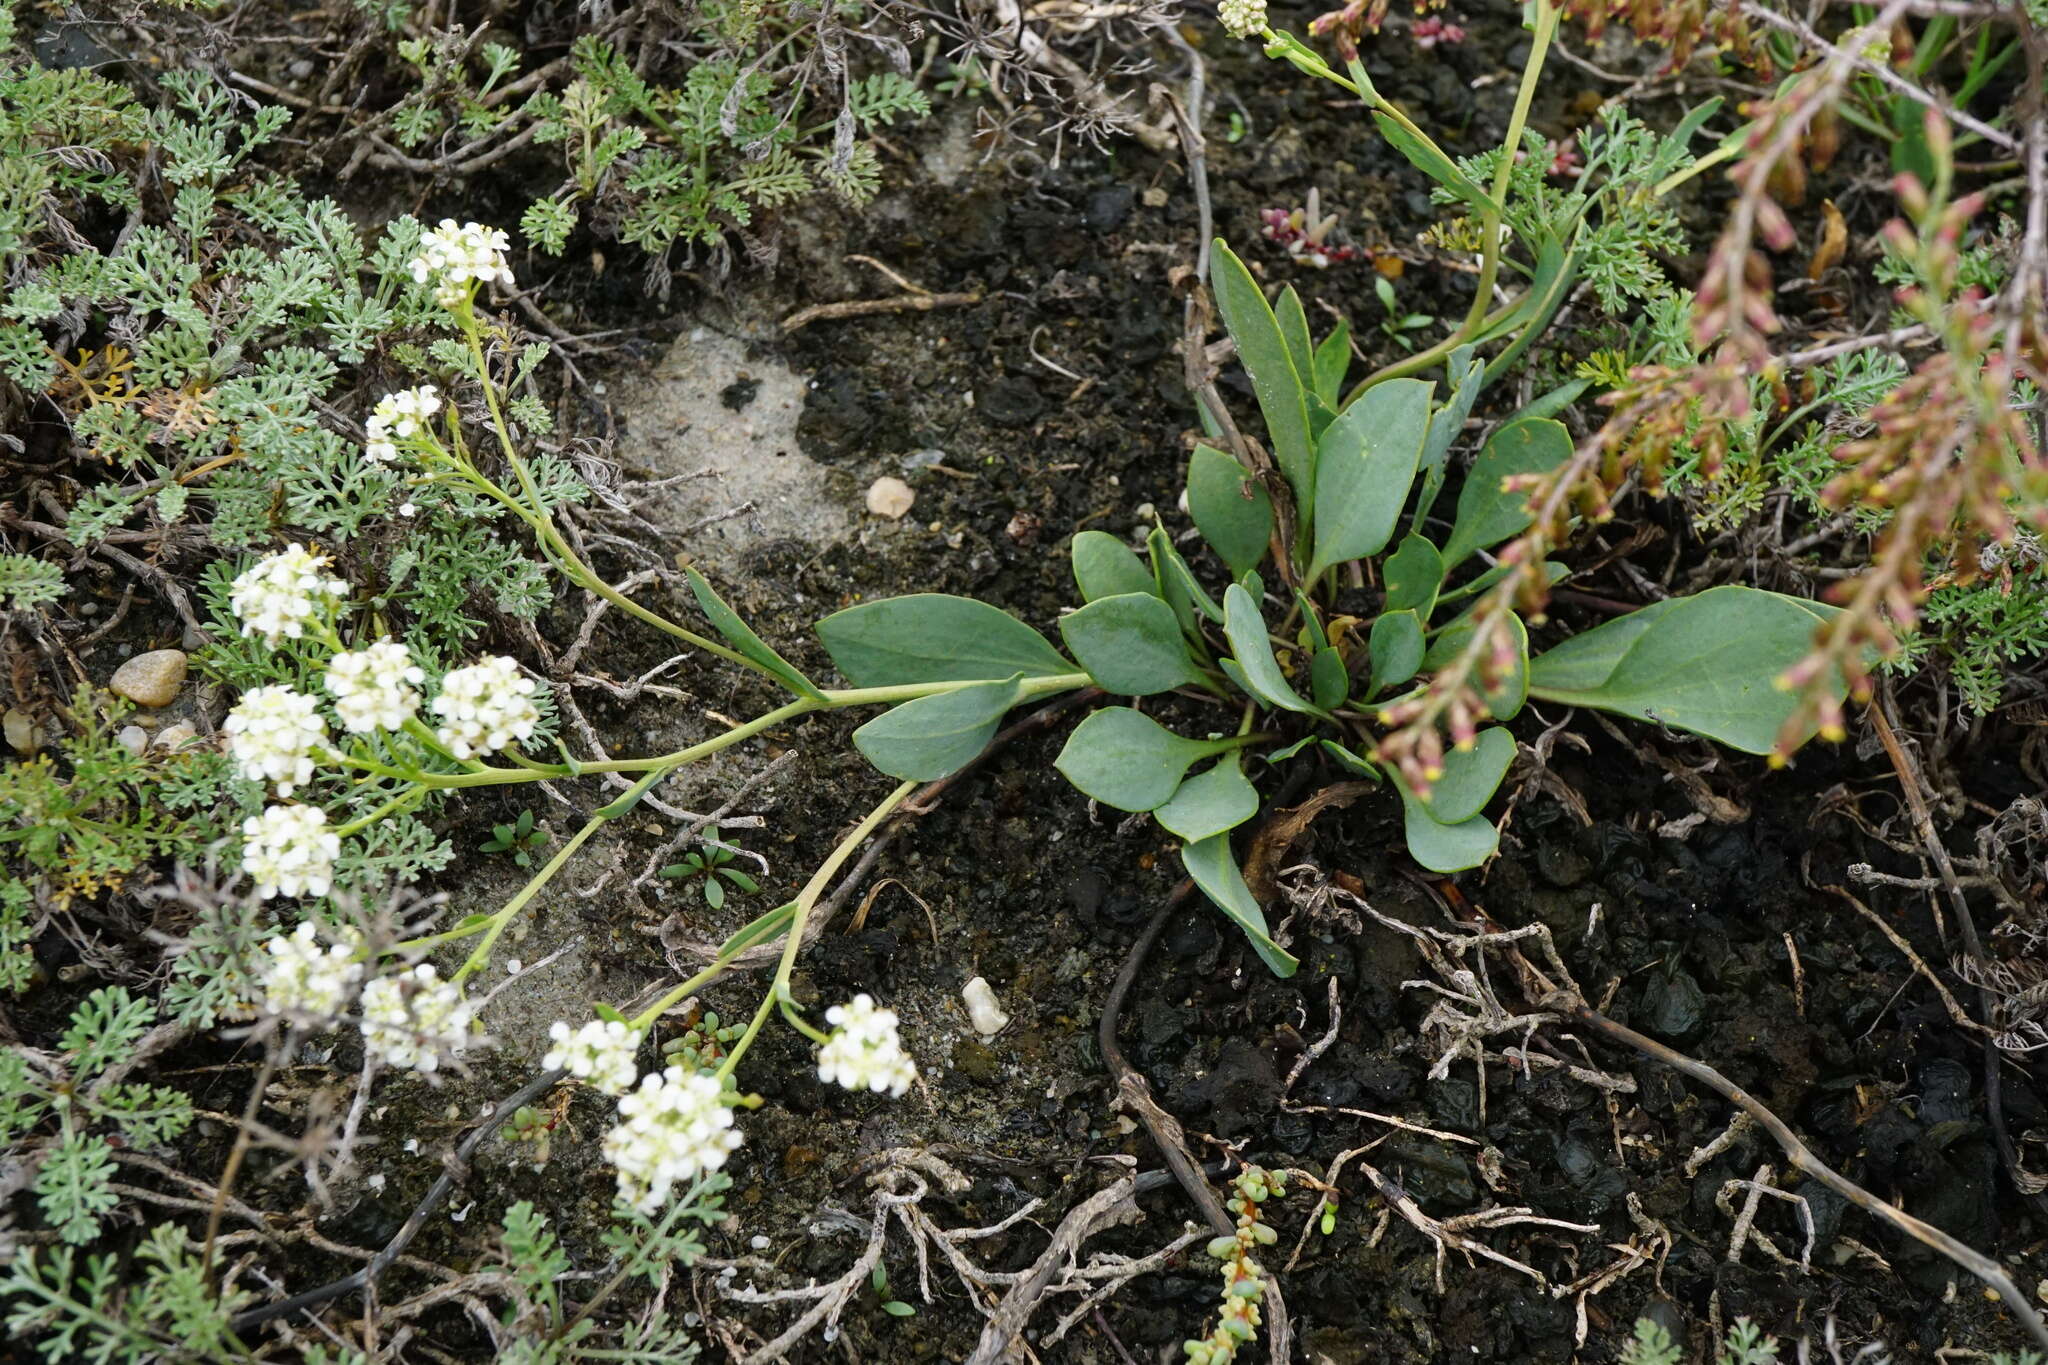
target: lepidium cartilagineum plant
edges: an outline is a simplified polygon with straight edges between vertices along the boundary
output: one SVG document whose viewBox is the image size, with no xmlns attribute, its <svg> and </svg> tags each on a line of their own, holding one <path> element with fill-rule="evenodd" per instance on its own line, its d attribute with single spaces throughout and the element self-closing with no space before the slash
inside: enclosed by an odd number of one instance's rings
<svg viewBox="0 0 2048 1365">
<path fill-rule="evenodd" d="M 621 595 L 580 559 L 553 519 L 550 502 L 515 439 L 486 354 L 498 339 L 475 305 L 480 285 L 511 282 L 503 232 L 449 221 L 425 233 L 411 271 L 451 316 L 469 360 L 458 376 L 482 392 L 482 449 L 456 406 L 427 384 L 386 395 L 368 420 L 362 459 L 403 475 L 414 498 L 455 490 L 503 508 L 527 527 L 548 564 L 565 579 L 699 649 L 772 678 L 795 700 L 719 737 L 677 752 L 638 759 L 542 761 L 521 751 L 546 732 L 537 686 L 509 656 L 486 656 L 433 678 L 405 645 L 391 638 L 375 602 L 357 605 L 327 556 L 299 543 L 260 559 L 234 578 L 227 595 L 243 636 L 282 657 L 278 674 L 313 680 L 313 687 L 271 683 L 244 691 L 225 722 L 230 760 L 277 799 L 242 824 L 241 862 L 261 898 L 327 896 L 345 844 L 439 796 L 469 788 L 601 774 L 632 775 L 627 794 L 597 811 L 500 910 L 392 944 L 373 943 L 353 929 L 326 934 L 310 920 L 268 941 L 258 980 L 267 1012 L 308 1028 L 352 1016 L 375 1063 L 430 1073 L 477 1043 L 479 1003 L 470 992 L 505 930 L 589 838 L 677 769 L 813 710 L 914 701 L 942 702 L 972 689 L 934 669 L 884 686 L 821 690 L 753 635 L 694 572 L 690 584 L 725 643 L 705 637 Z M 957 766 L 951 757 L 925 756 L 884 764 L 906 779 L 836 849 L 796 898 L 735 934 L 713 965 L 632 1018 L 598 1004 L 587 1021 L 556 1023 L 545 1063 L 622 1100 L 603 1151 L 617 1169 L 622 1204 L 643 1216 L 657 1216 L 740 1145 L 733 1074 L 764 1023 L 777 1011 L 818 1044 L 820 1077 L 851 1088 L 902 1095 L 917 1073 L 899 1040 L 896 1016 L 864 995 L 826 1010 L 821 1028 L 797 1011 L 788 985 L 804 923 L 828 880 L 924 773 Z M 664 1066 L 641 1076 L 637 1059 L 649 1026 L 668 1007 L 720 976 L 740 950 L 787 935 L 782 963 L 756 1012 L 713 1067 Z M 1010 701 L 1085 685 L 1088 677 L 1074 670 L 1016 683 Z M 471 945 L 465 961 L 445 978 L 425 956 L 458 942 Z"/>
</svg>

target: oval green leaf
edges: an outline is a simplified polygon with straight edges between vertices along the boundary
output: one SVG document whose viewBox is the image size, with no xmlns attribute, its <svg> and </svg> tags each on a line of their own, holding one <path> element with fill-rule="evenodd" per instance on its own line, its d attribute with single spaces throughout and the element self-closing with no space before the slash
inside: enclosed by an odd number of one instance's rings
<svg viewBox="0 0 2048 1365">
<path fill-rule="evenodd" d="M 1057 675 L 1075 670 L 1039 633 L 999 608 L 972 599 L 940 594 L 917 594 L 886 599 L 842 610 L 819 621 L 815 630 L 843 676 L 856 687 L 890 686 L 913 683 L 1007 679 L 1020 673 L 1028 677 Z"/>
<path fill-rule="evenodd" d="M 1276 463 L 1304 505 L 1312 495 L 1313 447 L 1309 433 L 1305 382 L 1296 369 L 1278 320 L 1254 277 L 1220 237 L 1214 243 L 1211 266 L 1211 283 L 1218 309 L 1233 340 L 1264 416 Z"/>
<path fill-rule="evenodd" d="M 1190 656 L 1174 611 L 1162 600 L 1148 593 L 1132 593 L 1100 598 L 1061 619 L 1060 626 L 1063 639 L 1083 669 L 1105 690 L 1119 695 L 1144 696 L 1199 682 L 1202 678 Z"/>
<path fill-rule="evenodd" d="M 1482 815 L 1451 824 L 1441 823 L 1431 815 L 1426 805 L 1397 776 L 1395 780 L 1403 801 L 1405 839 L 1411 856 L 1423 867 L 1435 872 L 1450 873 L 1476 867 L 1491 857 L 1498 847 L 1499 829 Z"/>
<path fill-rule="evenodd" d="M 1371 684 L 1375 692 L 1402 684 L 1414 677 L 1422 665 L 1425 653 L 1424 631 L 1413 610 L 1386 611 L 1375 620 L 1369 639 L 1369 654 L 1371 665 Z"/>
<path fill-rule="evenodd" d="M 1441 551 L 1448 570 L 1480 550 L 1495 545 L 1527 528 L 1531 522 L 1526 493 L 1503 491 L 1502 482 L 1513 475 L 1550 472 L 1571 457 L 1574 447 L 1569 433 L 1561 424 L 1548 418 L 1512 422 L 1494 433 L 1471 468 L 1459 496 L 1455 524 Z"/>
<path fill-rule="evenodd" d="M 1483 689 L 1490 715 L 1497 721 L 1512 720 L 1525 703 L 1530 690 L 1528 645 L 1526 628 L 1519 616 L 1510 614 L 1507 619 L 1517 660 L 1510 674 L 1495 687 Z M 1473 634 L 1472 611 L 1469 610 L 1439 632 L 1431 642 L 1423 660 L 1423 667 L 1433 671 L 1446 668 L 1456 660 L 1470 642 Z"/>
<path fill-rule="evenodd" d="M 1443 774 L 1432 786 L 1426 805 L 1432 818 L 1444 825 L 1456 825 L 1479 814 L 1499 787 L 1516 753 L 1517 746 L 1509 730 L 1495 725 L 1479 732 L 1471 749 L 1452 749 L 1443 756 Z"/>
<path fill-rule="evenodd" d="M 1316 705 L 1326 710 L 1333 710 L 1343 704 L 1348 698 L 1350 680 L 1345 660 L 1335 649 L 1323 648 L 1312 656 L 1310 674 L 1312 699 Z"/>
<path fill-rule="evenodd" d="M 1690 731 L 1752 754 L 1771 752 L 1780 730 L 1799 704 L 1798 695 L 1776 688 L 1776 677 L 1808 654 L 1819 615 L 1805 603 L 1773 593 L 1732 584 L 1616 619 L 1542 656 L 1545 661 L 1563 651 L 1565 657 L 1540 671 L 1531 667 L 1531 688 L 1546 699 L 1598 708 Z M 1627 644 L 1603 679 L 1584 686 L 1615 648 Z"/>
<path fill-rule="evenodd" d="M 1230 849 L 1229 834 L 1218 834 L 1208 839 L 1182 846 L 1182 858 L 1192 880 L 1201 888 L 1210 901 L 1238 926 L 1264 963 L 1277 977 L 1291 977 L 1298 968 L 1298 961 L 1272 940 L 1264 912 L 1247 886 Z"/>
<path fill-rule="evenodd" d="M 1270 495 L 1233 457 L 1213 447 L 1198 445 L 1190 457 L 1187 486 L 1189 511 L 1200 533 L 1237 579 L 1257 567 L 1267 553 L 1273 529 L 1273 513 Z"/>
<path fill-rule="evenodd" d="M 1093 712 L 1074 730 L 1054 765 L 1077 788 L 1093 799 L 1122 810 L 1138 812 L 1153 811 L 1173 797 L 1188 767 L 1200 758 L 1218 751 L 1218 744 L 1179 737 L 1140 712 L 1126 707 L 1106 707 Z"/>
<path fill-rule="evenodd" d="M 930 781 L 950 775 L 975 758 L 994 736 L 999 721 L 1018 701 L 1022 692 L 1021 676 L 1004 680 L 972 683 L 957 689 L 911 700 L 882 713 L 854 731 L 855 747 L 880 771 L 903 780 Z"/>
<path fill-rule="evenodd" d="M 1420 621 L 1426 622 L 1433 611 L 1445 574 L 1442 557 L 1433 543 L 1421 535 L 1409 534 L 1382 566 L 1386 592 L 1386 610 L 1412 610 Z"/>
<path fill-rule="evenodd" d="M 1390 539 L 1406 501 L 1430 425 L 1431 382 L 1413 379 L 1394 379 L 1375 385 L 1344 411 L 1323 434 L 1317 453 L 1313 526 L 1314 554 L 1306 579 L 1313 581 L 1336 564 L 1380 553 Z"/>
<path fill-rule="evenodd" d="M 1227 755 L 1206 771 L 1182 782 L 1172 798 L 1152 813 L 1161 825 L 1187 842 L 1196 842 L 1229 831 L 1255 816 L 1260 806 L 1257 791 L 1242 771 L 1236 754 Z"/>
<path fill-rule="evenodd" d="M 1078 533 L 1073 539 L 1070 554 L 1075 580 L 1085 603 L 1105 597 L 1140 592 L 1158 595 L 1159 589 L 1152 573 L 1139 556 L 1120 540 L 1104 532 L 1089 530 Z"/>
<path fill-rule="evenodd" d="M 1226 590 L 1224 611 L 1225 633 L 1233 649 L 1237 667 L 1247 691 L 1269 705 L 1297 713 L 1326 715 L 1323 709 L 1301 698 L 1288 683 L 1277 662 L 1257 603 L 1243 587 L 1233 584 Z"/>
</svg>

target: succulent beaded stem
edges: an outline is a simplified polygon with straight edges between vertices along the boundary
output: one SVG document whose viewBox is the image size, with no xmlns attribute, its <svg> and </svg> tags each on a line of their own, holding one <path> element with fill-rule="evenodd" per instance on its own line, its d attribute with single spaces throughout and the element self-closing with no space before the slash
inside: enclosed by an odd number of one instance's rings
<svg viewBox="0 0 2048 1365">
<path fill-rule="evenodd" d="M 1222 1263 L 1222 1303 L 1217 1324 L 1207 1338 L 1186 1340 L 1183 1347 L 1190 1365 L 1224 1365 L 1234 1359 L 1239 1349 L 1252 1340 L 1261 1321 L 1259 1305 L 1264 1293 L 1264 1271 L 1253 1258 L 1254 1249 L 1277 1242 L 1277 1231 L 1260 1218 L 1260 1205 L 1270 1197 L 1284 1197 L 1286 1192 L 1281 1175 L 1250 1165 L 1237 1175 L 1226 1208 L 1237 1217 L 1237 1232 L 1212 1239 L 1207 1246 L 1208 1253 Z"/>
</svg>

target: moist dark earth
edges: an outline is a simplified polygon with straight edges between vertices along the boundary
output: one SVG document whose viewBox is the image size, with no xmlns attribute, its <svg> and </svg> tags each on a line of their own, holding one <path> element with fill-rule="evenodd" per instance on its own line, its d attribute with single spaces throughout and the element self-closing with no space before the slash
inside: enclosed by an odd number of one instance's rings
<svg viewBox="0 0 2048 1365">
<path fill-rule="evenodd" d="M 1196 903 L 1173 912 L 1121 1012 L 1121 1045 L 1205 1163 L 1228 1157 L 1322 1177 L 1341 1152 L 1377 1142 L 1368 1159 L 1439 1220 L 1503 1204 L 1600 1231 L 1513 1228 L 1474 1235 L 1547 1276 L 1545 1284 L 1497 1264 L 1434 1253 L 1348 1171 L 1332 1234 L 1311 1231 L 1282 1283 L 1301 1361 L 1611 1361 L 1639 1315 L 1655 1316 L 1700 1351 L 1708 1326 L 1745 1316 L 1788 1339 L 1825 1332 L 1924 1361 L 1946 1346 L 2012 1350 L 2021 1338 L 1976 1282 L 1807 1181 L 1812 1270 L 1730 1250 L 1723 1185 L 1786 1163 L 1754 1130 L 1689 1174 L 1686 1159 L 1729 1125 L 1724 1100 L 1637 1055 L 1546 1025 L 1551 1046 L 1634 1087 L 1615 1094 L 1553 1068 L 1531 1076 L 1501 1060 L 1439 1059 L 1418 1029 L 1439 998 L 1409 938 L 1350 914 L 1301 910 L 1289 922 L 1301 973 L 1274 980 L 1219 915 Z M 680 272 L 665 302 L 648 298 L 636 259 L 613 243 L 607 270 L 572 269 L 546 306 L 570 332 L 625 330 L 575 359 L 589 378 L 625 382 L 699 327 L 740 339 L 806 381 L 798 440 L 860 525 L 842 542 L 776 539 L 723 559 L 715 535 L 680 541 L 766 637 L 818 676 L 830 671 L 807 626 L 826 610 L 892 593 L 937 590 L 985 597 L 1048 632 L 1073 595 L 1065 550 L 1078 529 L 1129 532 L 1148 503 L 1173 527 L 1194 409 L 1181 377 L 1179 269 L 1192 262 L 1198 222 L 1183 163 L 1123 141 L 1102 150 L 979 146 L 958 100 L 895 142 L 890 189 L 864 213 L 814 203 L 756 227 L 775 265 Z M 1926 869 L 1873 834 L 1912 841 L 1895 777 L 1882 752 L 1814 748 L 1784 772 L 1677 737 L 1635 730 L 1629 749 L 1582 715 L 1551 746 L 1547 781 L 1522 764 L 1501 858 L 1457 887 L 1504 926 L 1547 925 L 1578 983 L 1614 1017 L 1720 1069 L 1783 1116 L 1822 1156 L 1882 1197 L 2004 1260 L 2023 1287 L 2048 1274 L 2040 1227 L 2001 1169 L 1984 1112 L 1983 1054 L 1894 947 L 1826 887 L 1859 862 L 1912 879 Z M 1014 743 L 954 789 L 878 862 L 879 891 L 857 928 L 842 914 L 804 960 L 798 993 L 820 1006 L 865 989 L 899 1008 L 927 1085 L 892 1103 L 819 1084 L 801 1038 L 771 1027 L 740 1076 L 764 1097 L 731 1170 L 730 1217 L 706 1242 L 763 1290 L 837 1277 L 865 1240 L 824 1211 L 868 1212 L 864 1157 L 927 1144 L 972 1181 L 924 1205 L 940 1227 L 986 1226 L 1040 1197 L 1036 1215 L 968 1247 L 991 1270 L 1027 1266 L 1064 1212 L 1123 1170 L 1163 1166 L 1147 1134 L 1120 1116 L 1094 1034 L 1112 978 L 1180 874 L 1157 827 L 1089 809 L 1052 769 L 1059 728 Z M 1369 364 L 1392 358 L 1371 283 L 1395 265 L 1405 310 L 1458 316 L 1471 278 L 1413 245 L 1432 217 L 1423 183 L 1322 87 L 1211 41 L 1208 156 L 1216 226 L 1263 274 L 1353 318 Z M 466 1220 L 435 1219 L 412 1252 L 461 1268 L 482 1264 L 503 1206 L 532 1198 L 593 1268 L 611 1177 L 592 1155 L 607 1108 L 576 1097 L 546 1168 L 493 1143 L 454 1202 Z M 764 748 L 798 750 L 796 775 L 755 801 L 779 899 L 889 786 L 846 743 L 855 718 L 829 718 L 778 731 Z M 1468 43 L 1423 54 L 1392 35 L 1367 55 L 1376 80 L 1464 152 L 1500 135 L 1521 38 L 1481 28 Z M 960 1360 L 974 1348 L 984 1310 L 940 1263 L 925 1299 L 913 1250 L 899 1238 L 889 1249 L 890 1292 L 918 1310 L 899 1318 L 866 1291 L 795 1359 Z M 1211 1320 L 1218 1281 L 1198 1242 L 1183 1260 L 1131 1284 L 1036 1359 L 1080 1362 L 1170 1359 Z M 1449 929 L 1438 892 L 1404 861 L 1396 803 L 1374 794 L 1321 816 L 1289 857 L 1407 924 Z M 543 908 L 556 933 L 588 935 L 610 999 L 664 979 L 656 940 L 629 927 L 669 915 L 620 881 L 598 898 Z M 676 706 L 745 717 L 777 703 L 764 689 L 691 662 L 673 678 L 692 702 L 590 703 L 609 744 L 628 752 Z M 1258 209 L 1302 205 L 1313 187 L 1371 259 L 1315 273 L 1256 239 Z M 809 304 L 890 293 L 853 253 L 882 260 L 929 290 L 979 293 L 968 307 L 817 322 L 784 338 L 777 320 Z M 1991 810 L 2028 791 L 2020 726 L 1991 723 L 1952 757 L 1949 781 Z M 1666 538 L 1650 577 L 1679 578 L 1706 560 L 1679 507 L 1639 499 L 1576 556 L 1587 564 L 1644 527 Z M 436 1171 L 417 1162 L 379 1194 L 360 1189 L 322 1231 L 354 1245 L 381 1245 Z M 1144 1198 L 1145 1222 L 1100 1233 L 1086 1249 L 1142 1256 L 1171 1240 L 1197 1210 L 1171 1185 Z M 1651 1223 L 1669 1230 L 1669 1251 L 1588 1300 L 1582 1345 L 1573 1297 L 1552 1292 L 1616 1260 L 1612 1248 Z M 1926 892 L 1878 887 L 1859 892 L 1938 969 L 1951 956 Z M 712 1350 L 774 1337 L 791 1312 L 721 1303 L 708 1278 L 694 1288 Z M 391 1080 L 379 1132 L 438 1142 L 453 1127 L 448 1096 Z M 1565 134 L 1600 83 L 1561 65 L 1536 112 L 1546 135 Z M 2002 1079 L 2007 1124 L 2019 1133 L 2045 1125 L 2039 1068 L 2013 1058 Z M 596 651 L 613 677 L 629 677 L 666 655 L 660 640 L 612 624 Z M 967 1027 L 957 992 L 975 974 L 991 982 L 1014 1024 L 986 1042 Z M 502 182 L 419 188 L 425 212 L 475 213 L 524 187 Z M 883 474 L 909 480 L 918 502 L 900 523 L 860 517 L 860 491 Z M 481 1358 L 488 1340 L 452 1307 L 422 1325 L 452 1358 Z M 1271 1212 L 1284 1266 L 1319 1200 L 1300 1182 Z M 516 1089 L 532 1072 L 511 1057 L 479 1064 L 467 1108 Z M 1806 1237 L 1792 1205 L 1766 1198 L 1756 1222 L 1796 1262 Z M 743 973 L 706 995 L 729 1018 L 751 1008 L 763 978 Z M 293 1289 L 347 1272 L 351 1263 L 301 1251 L 287 1267 Z M 1592 598 L 1642 601 L 1633 581 L 1603 569 L 1572 585 Z M 753 912 L 683 910 L 693 935 L 713 940 Z M 1603 341 L 1597 321 L 1559 336 L 1555 372 Z M 516 815 L 520 802 L 480 800 L 457 815 L 464 831 Z M 589 430 L 605 430 L 602 395 L 579 388 L 571 401 Z M 1526 745 L 1565 717 L 1533 708 L 1515 724 Z M 1337 1112 L 1348 1108 L 1471 1139 L 1463 1144 Z M 721 401 L 744 419 L 753 380 L 735 372 Z M 956 184 L 935 184 L 921 169 L 935 155 L 962 165 Z M 1337 1003 L 1336 1039 L 1288 1087 L 1289 1072 L 1329 1030 Z M 1487 969 L 1510 1006 L 1527 1008 L 1498 955 Z M 218 1170 L 224 1136 L 189 1151 L 196 1169 Z M 1551 638 L 1600 618 L 1565 602 Z M 288 1204 L 257 1156 L 248 1185 Z M 636 867 L 660 840 L 633 834 L 622 856 Z M 1250 392 L 1232 369 L 1223 389 L 1246 417 Z M 1040 1310 L 1034 1339 L 1074 1306 L 1069 1298 Z M 1700 773 L 1690 789 L 1645 754 Z M 459 864 L 453 881 L 508 874 Z M 400 1266 L 385 1293 L 423 1282 Z M 171 1066 L 218 1061 L 208 1046 Z"/>
</svg>

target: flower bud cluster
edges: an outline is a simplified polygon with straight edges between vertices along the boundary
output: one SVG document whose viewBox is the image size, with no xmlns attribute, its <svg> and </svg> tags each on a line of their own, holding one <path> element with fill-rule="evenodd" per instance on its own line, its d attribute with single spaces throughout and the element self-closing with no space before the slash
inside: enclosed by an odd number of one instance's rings
<svg viewBox="0 0 2048 1365">
<path fill-rule="evenodd" d="M 316 554 L 295 542 L 285 550 L 266 557 L 233 580 L 230 589 L 231 606 L 243 623 L 244 636 L 258 636 L 274 647 L 285 639 L 298 639 L 348 593 L 348 583 L 325 573 L 331 557 Z"/>
</svg>

